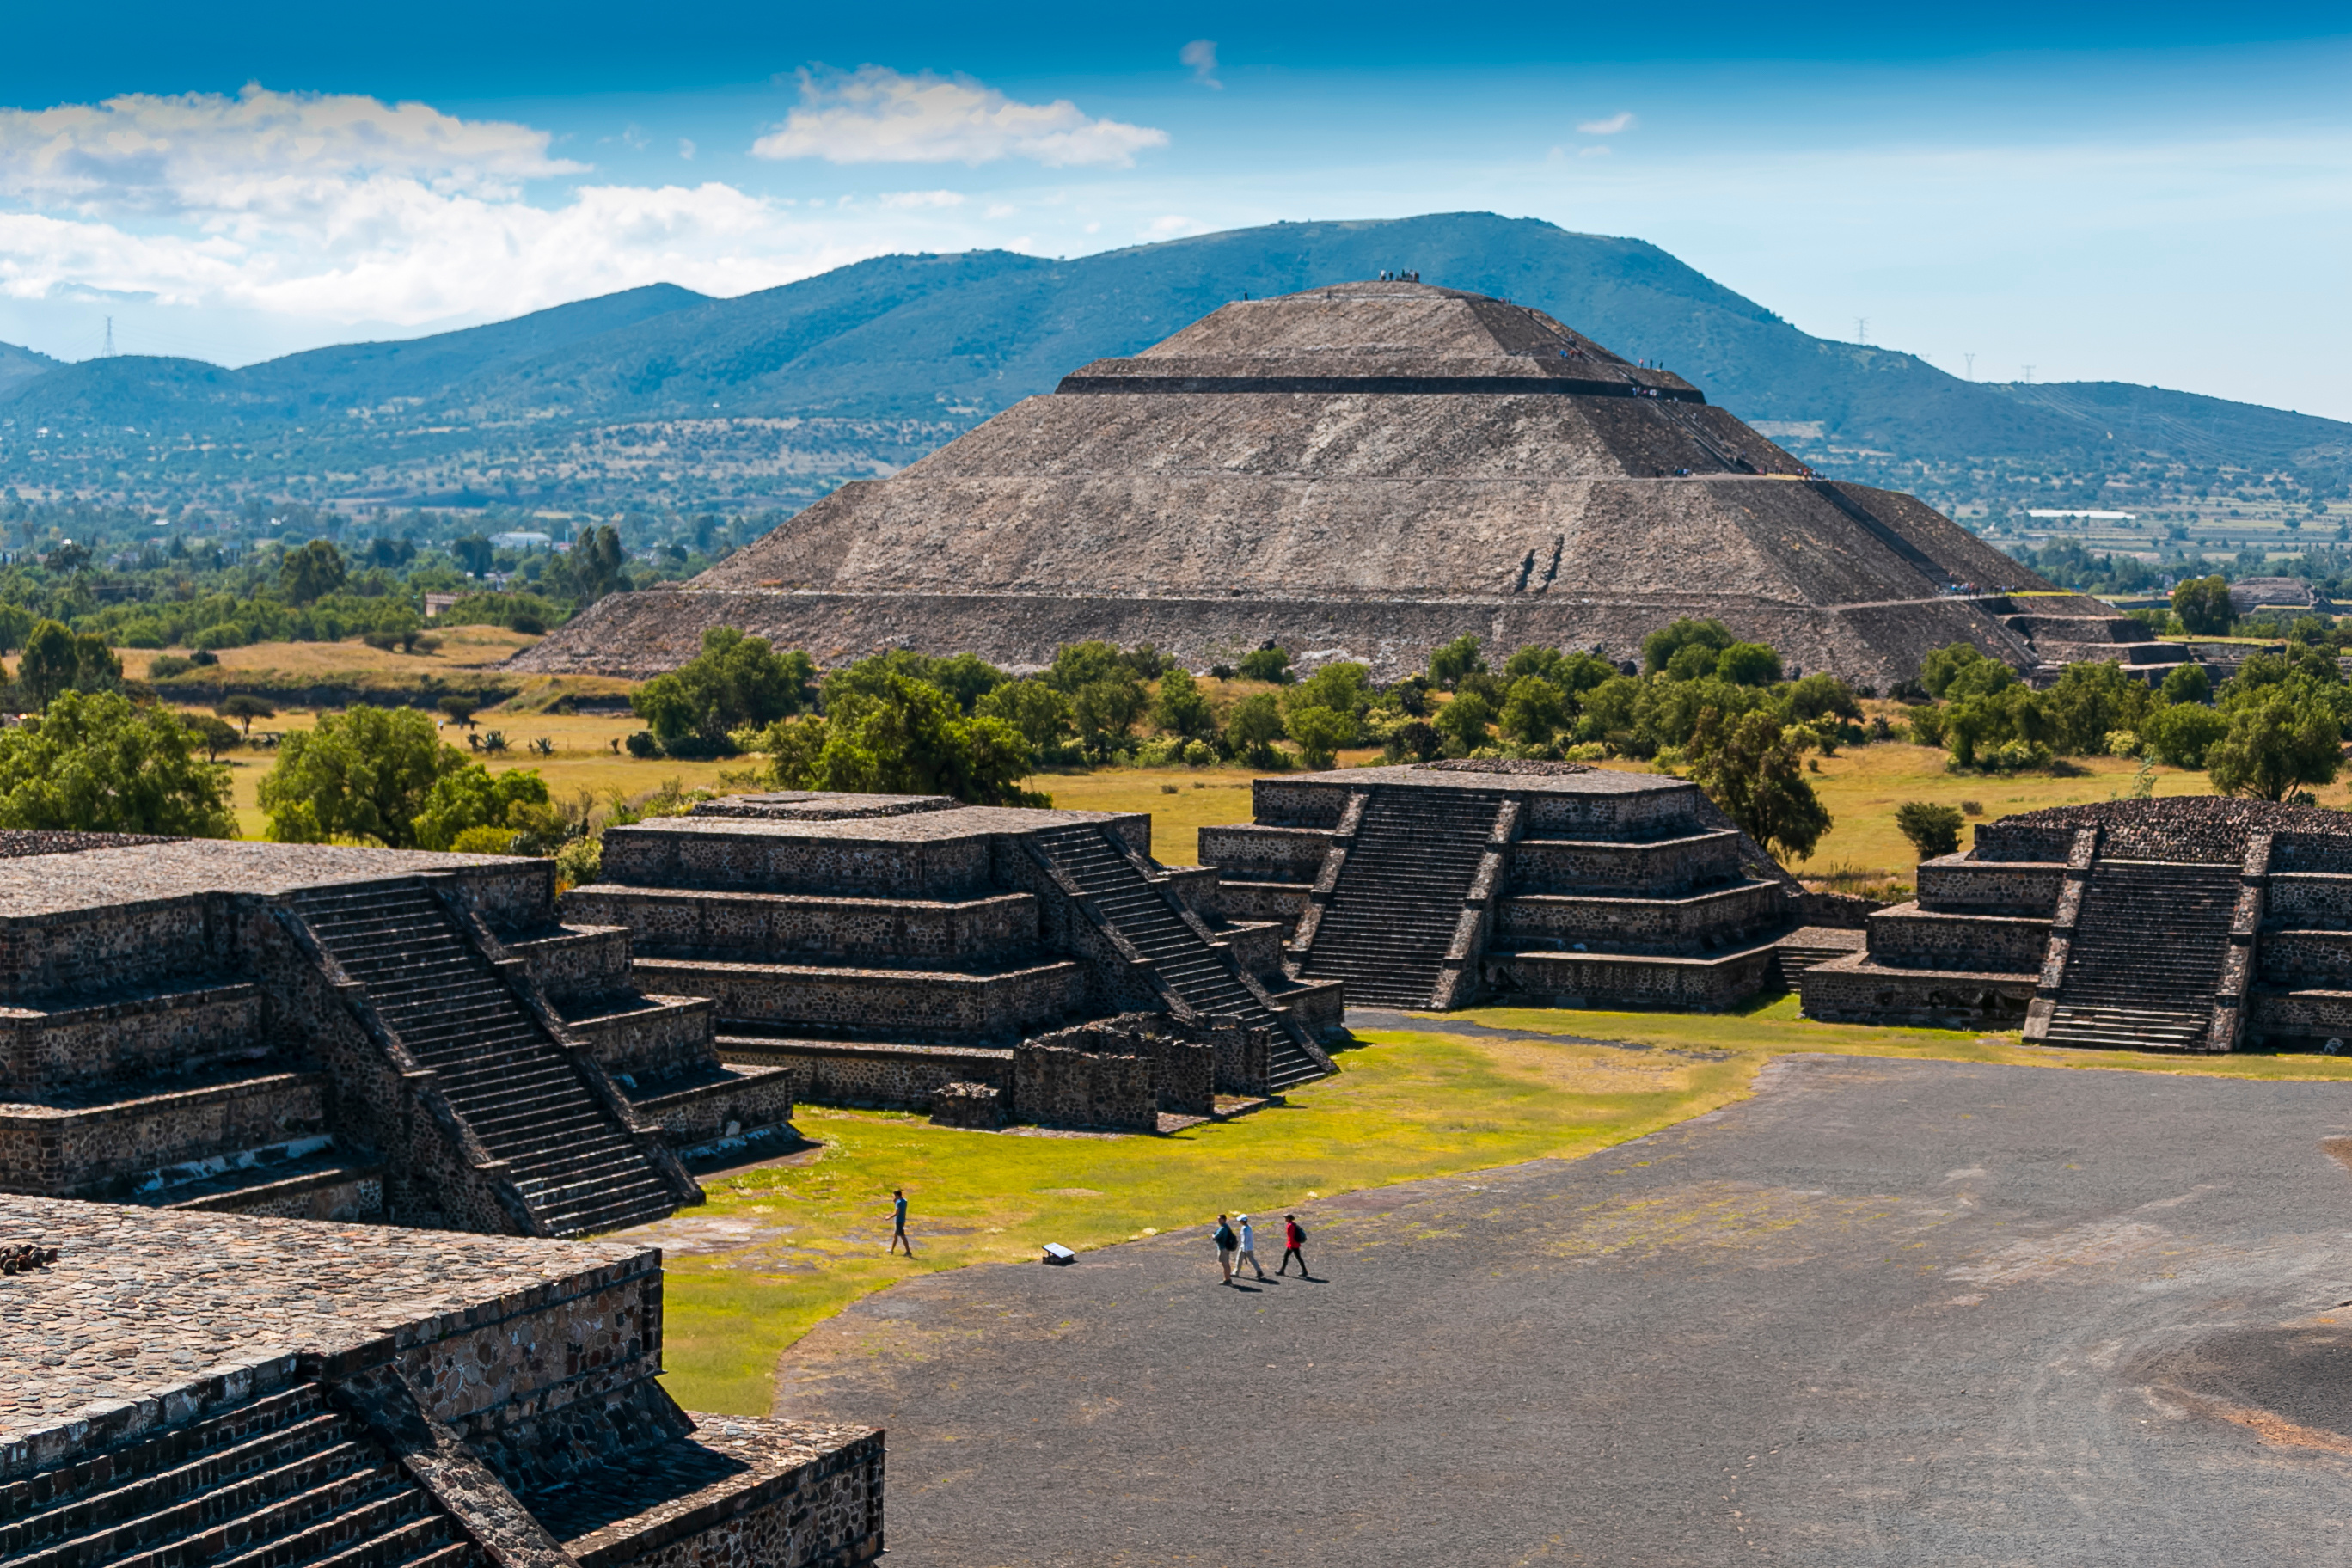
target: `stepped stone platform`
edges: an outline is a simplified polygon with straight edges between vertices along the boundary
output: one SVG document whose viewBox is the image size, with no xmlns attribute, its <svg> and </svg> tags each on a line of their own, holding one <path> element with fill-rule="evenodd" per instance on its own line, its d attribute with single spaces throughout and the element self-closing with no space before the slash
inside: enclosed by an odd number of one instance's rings
<svg viewBox="0 0 2352 1568">
<path fill-rule="evenodd" d="M 2352 1035 L 2352 815 L 2314 808 L 2210 796 L 2064 806 L 2014 816 L 1979 827 L 1969 851 L 1921 863 L 1916 900 L 1871 914 L 1864 950 L 1812 964 L 1800 981 L 1806 1015 L 1827 1020 L 2021 1027 L 2029 1042 L 2098 1047 L 2223 1053 L 2244 1046 L 2307 1049 Z"/>
<path fill-rule="evenodd" d="M 701 1195 L 682 1160 L 787 1139 L 795 1079 L 788 1068 L 724 1066 L 712 1050 L 714 1010 L 706 999 L 636 990 L 626 930 L 559 923 L 550 861 L 311 846 L 10 835 L 0 849 L 0 1192 L 319 1219 L 366 1219 L 531 1236 L 581 1235 L 656 1219 Z"/>
<path fill-rule="evenodd" d="M 1287 973 L 1275 921 L 1222 919 L 1208 898 L 1213 873 L 1170 870 L 1150 859 L 1150 818 L 1139 815 L 968 806 L 946 798 L 781 791 L 707 802 L 688 815 L 606 830 L 601 880 L 566 894 L 562 914 L 578 927 L 626 931 L 635 982 L 644 992 L 709 998 L 719 1055 L 730 1064 L 790 1068 L 805 1100 L 935 1111 L 961 1126 L 1024 1120 L 1074 1126 L 1151 1127 L 1159 1115 L 1201 1115 L 1203 1093 L 1148 1065 L 1169 1051 L 1070 1029 L 1089 1022 L 1148 1013 L 1214 1064 L 1214 1092 L 1261 1097 L 1331 1070 L 1320 1041 L 1340 1028 L 1342 987 Z"/>
<path fill-rule="evenodd" d="M 1268 643 L 1366 661 L 1383 681 L 1423 668 L 1433 647 L 1471 633 L 1497 658 L 1524 645 L 1583 647 L 1631 660 L 1645 635 L 1680 616 L 1713 616 L 1802 666 L 1882 689 L 1915 677 L 1925 653 L 1960 641 L 2030 672 L 2074 658 L 2168 658 L 2137 624 L 2042 579 L 1910 495 L 1823 479 L 1677 375 L 1624 359 L 1539 310 L 1465 291 L 1407 282 L 1368 281 L 1228 304 L 1139 353 L 1090 363 L 888 479 L 848 483 L 682 588 L 609 595 L 513 661 L 519 671 L 651 677 L 692 658 L 707 628 L 733 626 L 833 665 L 898 647 L 1037 667 L 1061 645 L 1089 638 L 1153 643 L 1199 671 Z"/>
<path fill-rule="evenodd" d="M 871 1427 L 693 1415 L 663 1392 L 661 1254 L 639 1244 L 422 1234 L 405 1229 L 0 1195 L 0 1237 L 37 1238 L 58 1259 L 0 1279 L 0 1561 L 30 1568 L 103 1568 L 109 1564 L 235 1568 L 848 1568 L 883 1552 L 883 1434 Z"/>
<path fill-rule="evenodd" d="M 1229 917 L 1279 920 L 1288 940 L 1287 965 L 1303 979 L 1341 979 L 1355 1005 L 1447 1010 L 1487 1000 L 1564 1006 L 1730 1007 L 1779 981 L 1778 943 L 1796 927 L 1802 900 L 1783 873 L 1685 781 L 1559 763 L 1465 762 L 1361 768 L 1255 781 L 1252 822 L 1201 829 L 1200 858 L 1218 873 L 1213 896 Z"/>
</svg>

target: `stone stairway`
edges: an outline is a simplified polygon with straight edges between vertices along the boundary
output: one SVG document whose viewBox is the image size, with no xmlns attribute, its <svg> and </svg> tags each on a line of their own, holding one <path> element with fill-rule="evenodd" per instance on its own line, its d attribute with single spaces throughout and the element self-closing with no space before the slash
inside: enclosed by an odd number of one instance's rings
<svg viewBox="0 0 2352 1568">
<path fill-rule="evenodd" d="M 0 1560 L 13 1568 L 469 1568 L 479 1561 L 474 1546 L 393 1458 L 310 1384 L 300 1384 L 226 1412 L 47 1473 L 0 1484 Z"/>
<path fill-rule="evenodd" d="M 493 1156 L 507 1163 L 532 1214 L 557 1236 L 578 1236 L 650 1222 L 671 1214 L 677 1202 L 663 1175 L 584 1083 L 567 1053 L 466 937 L 437 897 L 420 884 L 405 881 L 305 893 L 295 907 L 323 946 L 366 993 L 388 1027 L 424 1066 L 434 1068 L 448 1101 Z"/>
<path fill-rule="evenodd" d="M 1295 1039 L 1290 1029 L 1244 982 L 1230 955 L 1209 943 L 1169 905 L 1164 896 L 1101 828 L 1078 825 L 1031 834 L 1030 841 L 1088 896 L 1106 921 L 1145 956 L 1171 991 L 1205 1017 L 1239 1017 L 1247 1026 L 1271 1029 L 1274 1037 L 1270 1063 L 1271 1086 L 1276 1092 L 1321 1075 L 1324 1069 Z"/>
<path fill-rule="evenodd" d="M 2204 1045 L 2228 949 L 2239 890 L 2241 868 L 2235 864 L 2112 860 L 2102 858 L 2092 865 L 2046 1036 L 2049 1044 L 2113 1048 L 2192 1049 Z"/>
<path fill-rule="evenodd" d="M 1303 972 L 1311 978 L 1344 980 L 1349 1005 L 1429 1008 L 1469 891 L 1505 798 L 1499 794 L 1465 790 L 1374 788 L 1370 793 L 1353 841 L 1303 960 Z"/>
</svg>

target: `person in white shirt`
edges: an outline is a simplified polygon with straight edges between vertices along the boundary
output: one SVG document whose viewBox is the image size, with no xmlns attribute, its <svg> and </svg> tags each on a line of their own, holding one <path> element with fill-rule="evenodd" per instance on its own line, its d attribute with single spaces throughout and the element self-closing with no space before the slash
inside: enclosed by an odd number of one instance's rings
<svg viewBox="0 0 2352 1568">
<path fill-rule="evenodd" d="M 1240 1268 L 1245 1261 L 1255 1272 L 1255 1277 L 1260 1279 L 1266 1279 L 1262 1267 L 1255 1253 L 1254 1232 L 1250 1215 L 1243 1213 L 1238 1218 L 1240 1246 L 1232 1267 L 1233 1277 L 1238 1277 Z"/>
</svg>

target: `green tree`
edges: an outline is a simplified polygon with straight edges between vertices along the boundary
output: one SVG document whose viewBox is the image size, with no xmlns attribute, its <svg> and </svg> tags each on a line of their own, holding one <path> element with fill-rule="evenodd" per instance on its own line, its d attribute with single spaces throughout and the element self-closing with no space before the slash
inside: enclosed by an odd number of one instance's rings
<svg viewBox="0 0 2352 1568">
<path fill-rule="evenodd" d="M 1285 735 L 1285 723 L 1277 702 L 1272 693 L 1259 692 L 1237 701 L 1228 717 L 1225 736 L 1229 751 L 1255 767 L 1271 768 L 1279 764 L 1281 757 L 1274 743 Z"/>
<path fill-rule="evenodd" d="M 431 721 L 420 710 L 358 706 L 339 714 L 323 714 L 313 731 L 291 732 L 281 743 L 278 763 L 260 783 L 258 802 L 268 816 L 267 837 L 278 842 L 323 842 L 337 838 L 372 841 L 400 849 L 416 847 L 416 822 L 436 784 L 444 776 L 469 765 L 462 752 L 439 742 Z"/>
<path fill-rule="evenodd" d="M 2070 664 L 2042 699 L 2053 724 L 2049 742 L 2060 754 L 2095 755 L 2105 753 L 2106 735 L 2116 731 L 2138 731 L 2155 703 L 2155 694 L 2145 681 L 2127 675 L 2116 662 Z"/>
<path fill-rule="evenodd" d="M 24 647 L 38 619 L 32 612 L 18 605 L 0 602 L 0 656 Z"/>
<path fill-rule="evenodd" d="M 2156 759 L 2173 766 L 2193 769 L 2205 768 L 2210 750 L 2230 731 L 2230 719 L 2210 708 L 2191 701 L 2155 708 L 2143 721 L 2139 733 Z"/>
<path fill-rule="evenodd" d="M 2207 703 L 2212 699 L 2212 689 L 2210 676 L 2202 664 L 2186 663 L 2177 667 L 2166 675 L 2161 687 L 2162 697 L 2167 703 Z"/>
<path fill-rule="evenodd" d="M 2172 592 L 2171 606 L 2188 633 L 2198 636 L 2226 636 L 2237 618 L 2230 595 L 2228 580 L 2221 574 L 2182 581 Z"/>
<path fill-rule="evenodd" d="M 1987 695 L 2018 682 L 2016 672 L 2002 661 L 1989 658 L 1981 650 L 1968 643 L 1958 643 L 1927 654 L 1921 662 L 1919 680 L 1932 698 Z"/>
<path fill-rule="evenodd" d="M 343 588 L 349 574 L 342 556 L 331 542 L 319 538 L 286 552 L 280 562 L 279 577 L 281 591 L 295 605 L 309 605 Z"/>
<path fill-rule="evenodd" d="M 1040 754 L 1049 758 L 1075 736 L 1075 709 L 1069 698 L 1040 679 L 1029 679 L 1006 682 L 990 691 L 977 701 L 974 710 L 978 715 L 999 719 L 1012 724 Z"/>
<path fill-rule="evenodd" d="M 551 817 L 549 788 L 536 769 L 512 769 L 495 774 L 478 763 L 446 772 L 435 781 L 414 821 L 415 847 L 430 850 L 448 850 L 469 830 L 489 828 L 543 839 Z M 557 846 L 535 842 L 527 847 L 551 850 Z"/>
<path fill-rule="evenodd" d="M 1464 676 L 1486 671 L 1487 667 L 1482 653 L 1480 640 L 1474 635 L 1465 635 L 1433 650 L 1428 664 L 1428 678 L 1433 685 L 1447 690 L 1454 689 Z"/>
<path fill-rule="evenodd" d="M 241 722 L 244 735 L 249 740 L 252 724 L 257 719 L 275 718 L 277 710 L 264 700 L 247 693 L 237 693 L 227 697 L 215 710 L 217 715 L 224 719 Z"/>
<path fill-rule="evenodd" d="M 57 693 L 41 718 L 0 732 L 0 827 L 231 837 L 236 830 L 226 769 L 196 756 L 202 740 L 165 708 L 136 708 L 118 692 L 84 693 L 68 689 Z"/>
<path fill-rule="evenodd" d="M 1844 682 L 1828 674 L 1816 672 L 1790 684 L 1785 694 L 1789 722 L 1811 723 L 1829 717 L 1859 722 L 1864 714 L 1854 692 Z"/>
<path fill-rule="evenodd" d="M 1134 682 L 1134 673 L 1122 660 L 1116 645 L 1101 640 L 1090 640 L 1059 647 L 1048 669 L 1040 678 L 1052 687 L 1074 698 L 1083 687 L 1107 680 Z"/>
<path fill-rule="evenodd" d="M 1759 711 L 1729 719 L 1711 708 L 1702 714 L 1686 752 L 1692 776 L 1705 793 L 1754 840 L 1782 860 L 1808 857 L 1832 825 L 1832 816 L 1817 798 L 1803 772 L 1797 752 L 1783 741 L 1781 727 L 1771 714 Z"/>
<path fill-rule="evenodd" d="M 1150 712 L 1152 723 L 1166 733 L 1188 740 L 1203 739 L 1216 732 L 1216 715 L 1191 673 L 1179 667 L 1162 676 Z"/>
<path fill-rule="evenodd" d="M 616 531 L 609 525 L 583 526 L 565 557 L 561 575 L 574 597 L 583 605 L 593 604 L 623 584 L 622 570 L 626 557 Z"/>
<path fill-rule="evenodd" d="M 1500 727 L 1504 736 L 1526 747 L 1548 746 L 1570 719 L 1569 702 L 1559 688 L 1540 676 L 1528 675 L 1513 681 L 1500 716 Z"/>
<path fill-rule="evenodd" d="M 1494 710 L 1484 697 L 1473 691 L 1459 693 L 1444 705 L 1432 721 L 1433 728 L 1447 738 L 1457 755 L 1465 755 L 1485 745 L 1488 738 L 1487 731 L 1495 717 Z"/>
<path fill-rule="evenodd" d="M 1290 669 L 1291 657 L 1287 649 L 1278 647 L 1258 648 L 1244 656 L 1237 668 L 1237 674 L 1243 679 L 1286 685 L 1295 679 Z"/>
<path fill-rule="evenodd" d="M 1957 853 L 1964 818 L 1959 809 L 1948 805 L 1923 802 L 1908 802 L 1898 806 L 1895 819 L 1898 831 L 1912 843 L 1920 861 Z"/>
<path fill-rule="evenodd" d="M 643 685 L 630 698 L 632 709 L 667 750 L 722 755 L 732 747 L 729 738 L 737 730 L 762 725 L 806 710 L 814 700 L 814 665 L 806 654 L 798 650 L 776 653 L 765 639 L 747 637 L 738 627 L 719 626 L 704 631 L 700 654 L 679 668 Z"/>
<path fill-rule="evenodd" d="M 1310 709 L 1323 709 L 1358 720 L 1371 704 L 1373 697 L 1368 665 L 1347 661 L 1335 661 L 1326 664 L 1283 693 L 1280 700 L 1286 714 Z"/>
<path fill-rule="evenodd" d="M 478 700 L 468 696 L 453 694 L 440 699 L 436 706 L 438 710 L 453 722 L 468 729 L 473 727 L 475 715 L 478 708 Z"/>
<path fill-rule="evenodd" d="M 1083 745 L 1097 759 L 1108 757 L 1127 739 L 1149 705 L 1144 688 L 1123 669 L 1116 677 L 1095 680 L 1080 688 L 1075 695 L 1072 710 Z"/>
<path fill-rule="evenodd" d="M 773 783 L 780 788 L 842 790 L 864 793 L 949 795 L 971 804 L 1045 805 L 1048 799 L 1020 788 L 1035 763 L 1034 752 L 1020 731 L 1005 720 L 986 714 L 962 715 L 953 697 L 940 688 L 894 674 L 869 687 L 846 695 L 821 717 L 808 716 L 771 724 L 755 745 L 770 755 Z"/>
<path fill-rule="evenodd" d="M 1360 727 L 1354 716 L 1325 708 L 1307 707 L 1293 710 L 1287 717 L 1288 733 L 1300 747 L 1302 762 L 1310 769 L 1318 771 L 1333 767 L 1339 748 L 1355 742 Z"/>
<path fill-rule="evenodd" d="M 1686 647 L 1700 646 L 1719 654 L 1737 640 L 1720 620 L 1682 618 L 1645 637 L 1642 643 L 1644 670 L 1651 673 L 1665 672 L 1675 657 Z"/>
<path fill-rule="evenodd" d="M 236 726 L 215 715 L 202 715 L 189 720 L 184 720 L 197 743 L 204 748 L 209 762 L 217 763 L 222 753 L 238 744 L 241 737 Z"/>
<path fill-rule="evenodd" d="M 1782 677 L 1782 665 L 1779 654 L 1768 646 L 1751 642 L 1737 642 L 1718 652 L 1715 671 L 1719 679 L 1731 684 L 1746 686 L 1769 686 L 1779 683 Z"/>
<path fill-rule="evenodd" d="M 2238 707 L 2228 715 L 2228 732 L 2208 752 L 2207 766 L 2210 782 L 2218 793 L 2280 802 L 2298 787 L 2332 784 L 2341 768 L 2341 721 L 2323 706 L 2282 691 Z"/>
<path fill-rule="evenodd" d="M 74 686 L 79 670 L 79 658 L 73 635 L 68 627 L 54 620 L 45 619 L 37 623 L 27 637 L 18 670 L 18 682 L 35 706 L 45 710 L 57 696 Z"/>
</svg>

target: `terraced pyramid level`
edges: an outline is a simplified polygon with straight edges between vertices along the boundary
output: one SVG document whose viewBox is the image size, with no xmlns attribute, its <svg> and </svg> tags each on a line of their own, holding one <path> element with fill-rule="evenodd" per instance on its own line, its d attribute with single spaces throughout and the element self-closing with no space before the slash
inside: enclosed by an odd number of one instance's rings
<svg viewBox="0 0 2352 1568">
<path fill-rule="evenodd" d="M 1554 1005 L 1661 1005 L 1705 1009 L 1732 1006 L 1778 980 L 1774 944 L 1794 927 L 1792 884 L 1686 783 L 1557 763 L 1467 763 L 1370 768 L 1255 781 L 1253 822 L 1202 829 L 1201 858 L 1219 873 L 1214 900 L 1228 917 L 1276 918 L 1286 926 L 1292 968 L 1304 979 L 1340 979 L 1356 1005 L 1444 1009 L 1503 999 Z"/>
<path fill-rule="evenodd" d="M 1433 647 L 1474 633 L 1497 658 L 1524 644 L 1594 648 L 1617 660 L 1637 657 L 1640 637 L 1680 616 L 1713 616 L 1803 667 L 1882 688 L 1914 676 L 1924 652 L 1963 640 L 2027 670 L 2066 658 L 2158 657 L 2144 627 L 2040 579 L 1909 495 L 1825 481 L 1676 374 L 1632 363 L 1534 308 L 1420 283 L 1365 282 L 1229 304 L 1135 355 L 1076 366 L 1054 394 L 1029 398 L 888 479 L 848 483 L 680 590 L 611 595 L 515 661 L 524 670 L 650 677 L 692 658 L 707 627 L 734 626 L 834 664 L 894 647 L 1038 665 L 1075 640 L 1150 641 L 1200 670 L 1269 642 L 1365 659 L 1382 680 L 1423 668 Z"/>
<path fill-rule="evenodd" d="M 110 843 L 80 836 L 11 835 L 1 843 L 0 932 L 0 1191 L 109 1199 L 154 1207 L 398 1222 L 528 1235 L 577 1235 L 656 1220 L 700 1194 L 680 1159 L 787 1141 L 794 1080 L 788 1069 L 723 1065 L 713 1052 L 710 1003 L 635 989 L 625 931 L 558 924 L 547 861 L 308 846 L 165 841 Z"/>
<path fill-rule="evenodd" d="M 2352 1036 L 2352 825 L 2339 813 L 2248 800 L 2179 797 L 2142 802 L 2116 801 L 2023 814 L 1980 826 L 1969 851 L 1921 864 L 1916 900 L 1871 915 L 1866 949 L 1813 963 L 1800 984 L 1807 1016 L 1832 1020 L 2021 1027 L 2028 1041 L 2064 1047 L 2224 1052 L 2249 1043 L 2282 1049 L 2317 1048 Z"/>
<path fill-rule="evenodd" d="M 1202 1041 L 1219 1036 L 1217 1092 L 1263 1096 L 1329 1070 L 1318 1040 L 1339 1023 L 1340 987 L 1289 976 L 1273 921 L 1220 920 L 1205 902 L 1206 873 L 1171 871 L 1150 859 L 1150 819 L 1142 816 L 961 806 L 950 799 L 784 793 L 710 802 L 690 815 L 607 830 L 602 881 L 566 895 L 565 918 L 627 930 L 642 989 L 710 997 L 726 1060 L 786 1066 L 801 1075 L 804 1097 L 826 1102 L 927 1109 L 951 1086 L 976 1086 L 999 1115 L 1150 1128 L 1157 1116 L 1207 1113 L 1162 1070 L 1145 1075 L 1111 1048 L 1136 1032 L 1068 1032 L 1087 1021 L 1145 1014 Z M 1024 1074 L 1045 1061 L 1068 1081 L 1033 1106 L 1020 1104 Z"/>
</svg>

